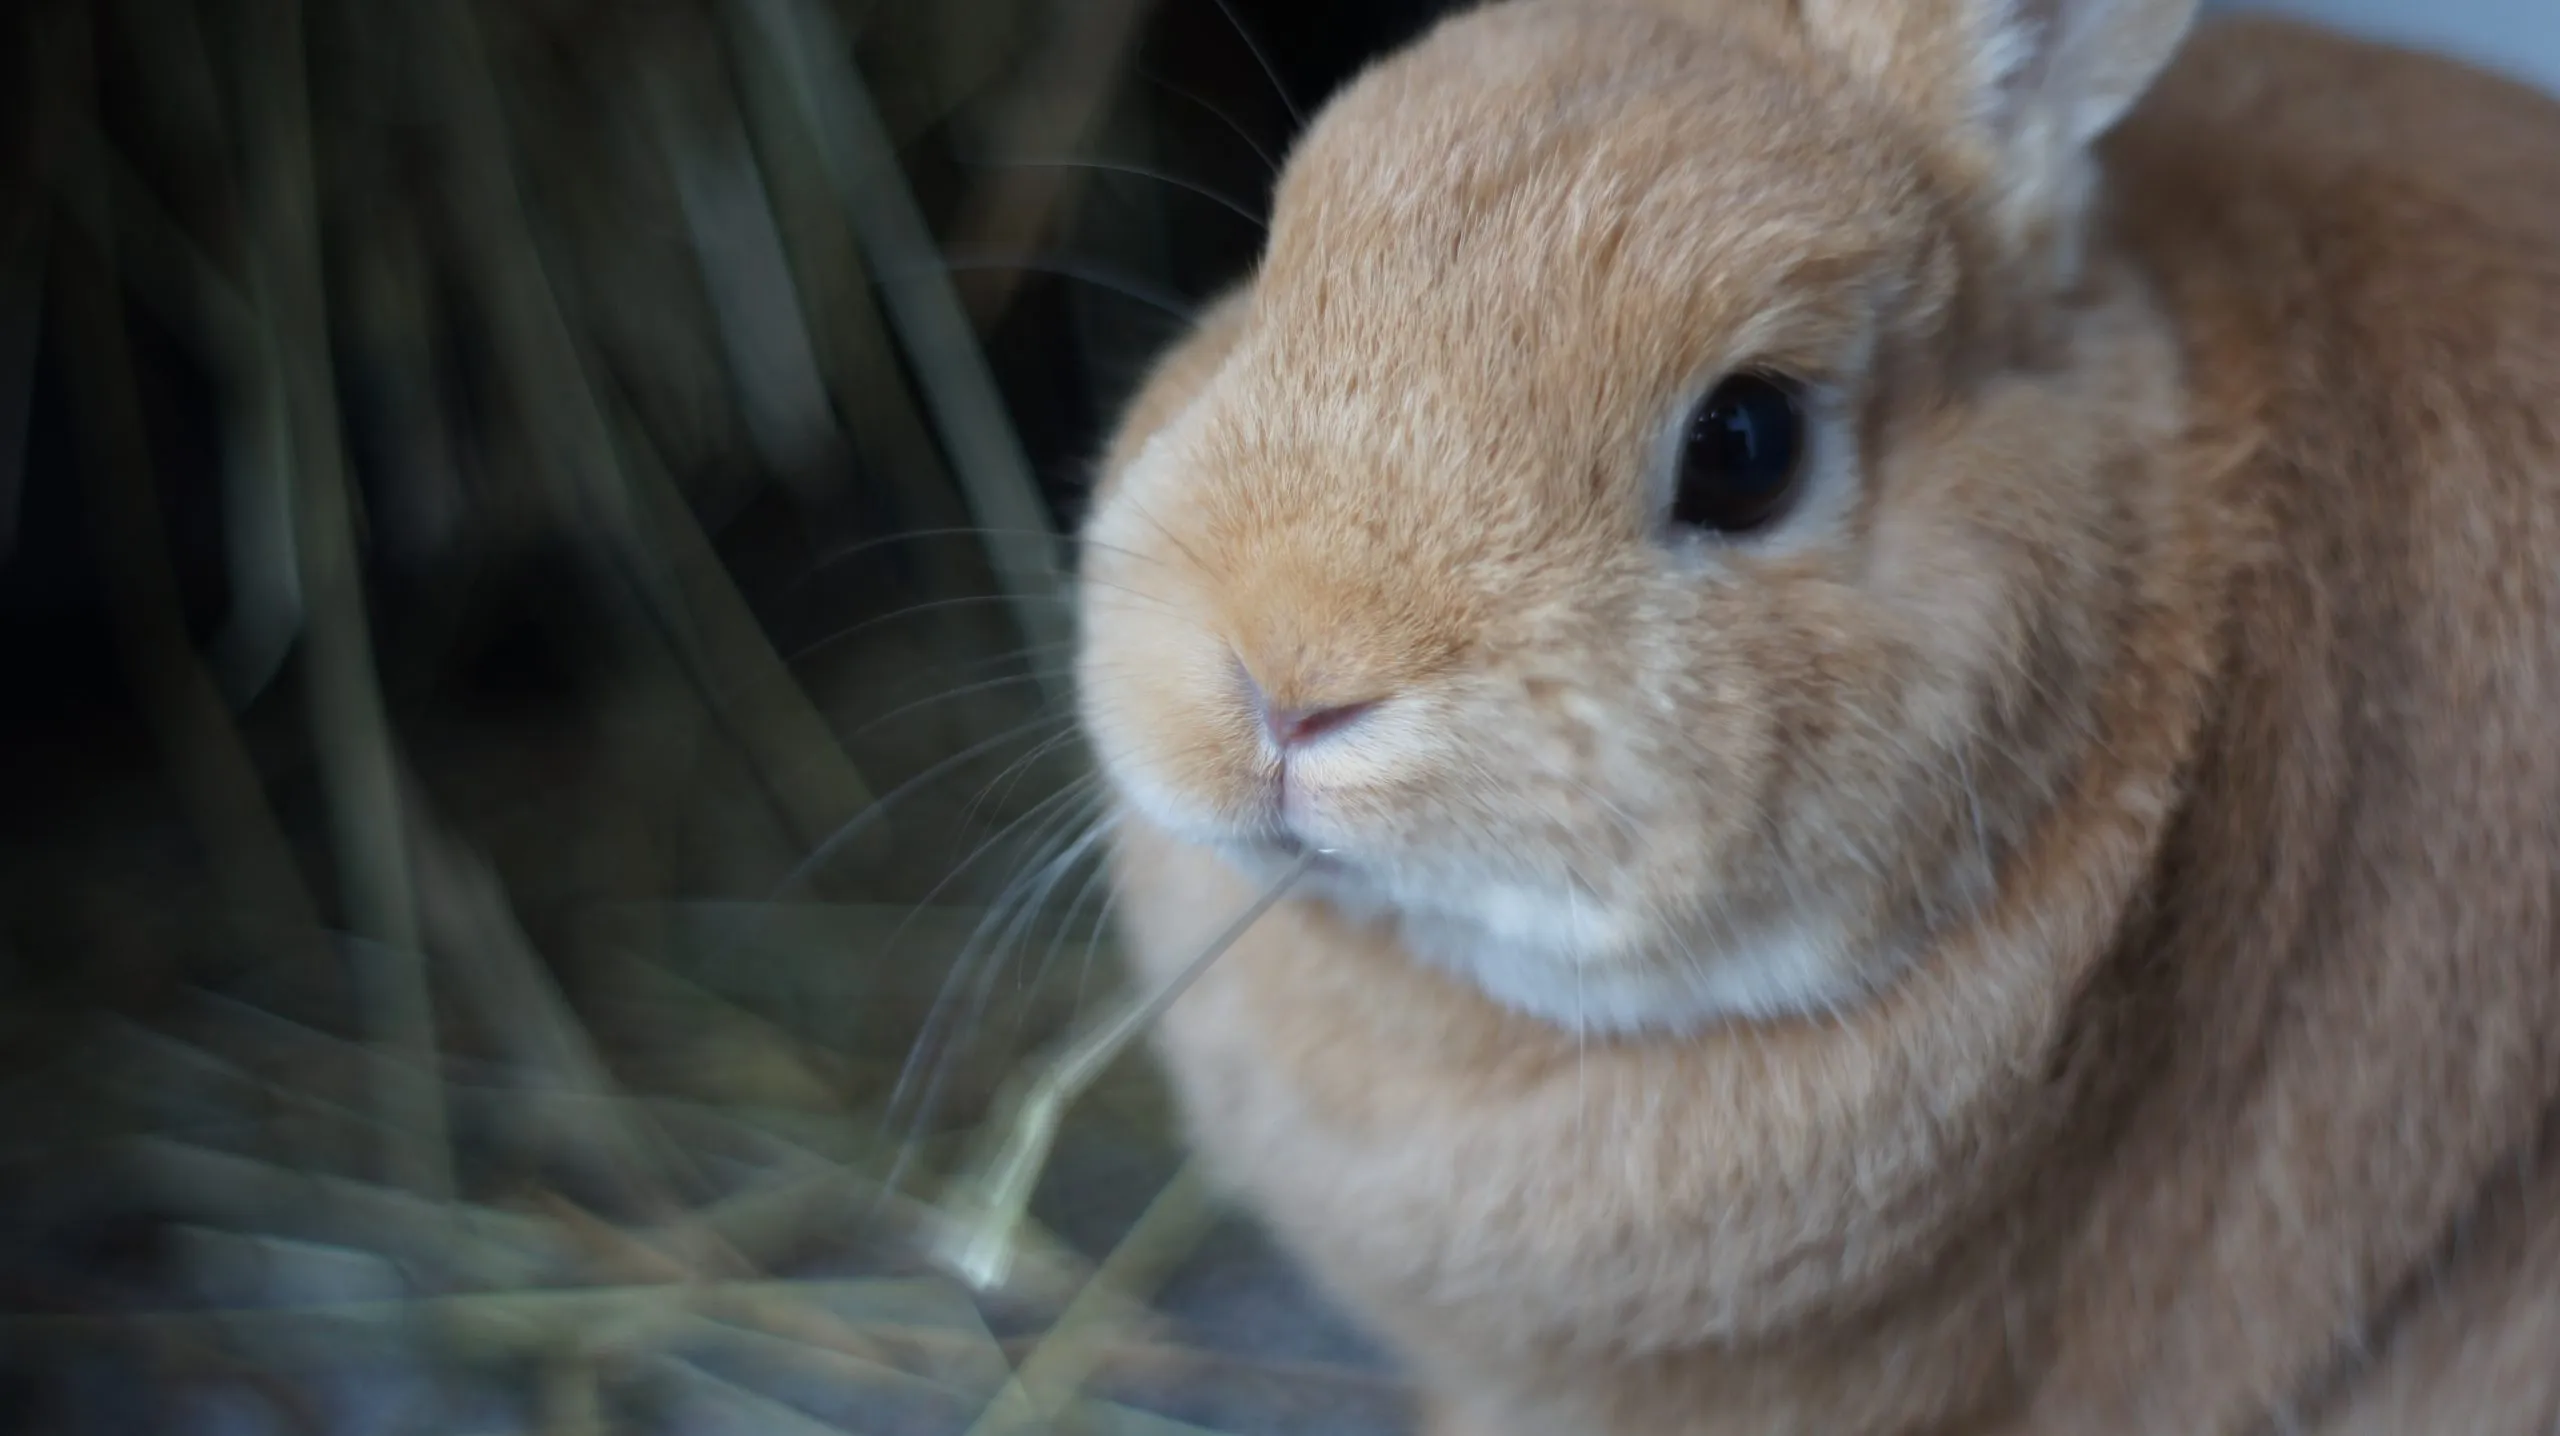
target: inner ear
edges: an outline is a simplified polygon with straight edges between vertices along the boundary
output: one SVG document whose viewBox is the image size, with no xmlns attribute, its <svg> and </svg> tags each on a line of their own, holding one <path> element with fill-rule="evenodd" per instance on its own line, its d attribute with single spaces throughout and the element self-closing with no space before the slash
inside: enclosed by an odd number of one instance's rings
<svg viewBox="0 0 2560 1436">
<path fill-rule="evenodd" d="M 2088 149 L 2136 103 L 2176 52 L 2196 13 L 2199 0 L 1801 0 L 1799 14 L 1809 38 L 1945 139 L 1952 155 L 1976 173 L 2004 227 L 2017 237 L 2049 232 L 2076 215 Z"/>
<path fill-rule="evenodd" d="M 2197 14 L 2197 0 L 2031 0 L 2026 9 L 2049 12 L 2031 93 L 2049 112 L 2065 143 L 2082 151 L 2096 142 L 2140 100 L 2179 49 Z"/>
</svg>

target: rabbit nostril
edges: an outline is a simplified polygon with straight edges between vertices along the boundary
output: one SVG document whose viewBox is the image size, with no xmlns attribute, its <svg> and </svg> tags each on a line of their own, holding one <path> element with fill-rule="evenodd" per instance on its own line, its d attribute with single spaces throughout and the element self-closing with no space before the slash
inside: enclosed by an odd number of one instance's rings
<svg viewBox="0 0 2560 1436">
<path fill-rule="evenodd" d="M 1264 725 L 1276 746 L 1286 749 L 1310 742 L 1354 722 L 1377 706 L 1374 700 L 1333 706 L 1305 708 L 1263 708 Z"/>
<path fill-rule="evenodd" d="M 1310 704 L 1292 705 L 1275 703 L 1271 696 L 1240 659 L 1235 666 L 1240 685 L 1267 737 L 1283 752 L 1314 741 L 1351 724 L 1379 706 L 1380 700 L 1372 699 L 1339 704 Z"/>
</svg>

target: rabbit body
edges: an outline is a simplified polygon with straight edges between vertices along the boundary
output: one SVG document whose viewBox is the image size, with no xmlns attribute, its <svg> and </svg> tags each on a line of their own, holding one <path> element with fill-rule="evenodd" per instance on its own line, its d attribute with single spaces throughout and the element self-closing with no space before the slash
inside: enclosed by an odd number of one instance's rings
<svg viewBox="0 0 2560 1436">
<path fill-rule="evenodd" d="M 2560 105 L 2469 69 L 2268 19 L 2189 25 L 2191 5 L 2140 0 L 1519 1 L 1465 13 L 1356 81 L 1321 114 L 1281 179 L 1267 258 L 1155 371 L 1123 420 L 1084 536 L 1083 720 L 1119 801 L 1113 872 L 1124 938 L 1143 975 L 1168 976 L 1306 846 L 1327 855 L 1164 1019 L 1157 1038 L 1197 1147 L 1314 1273 L 1411 1363 L 1445 1436 L 1670 1436 L 1674 1433 L 2549 1432 L 2560 1419 L 2560 241 Z M 1663 518 L 1684 405 L 1742 370 L 1783 374 L 1804 397 L 1801 491 L 1763 531 L 1699 535 Z M 1314 738 L 1273 714 L 1338 718 Z"/>
</svg>

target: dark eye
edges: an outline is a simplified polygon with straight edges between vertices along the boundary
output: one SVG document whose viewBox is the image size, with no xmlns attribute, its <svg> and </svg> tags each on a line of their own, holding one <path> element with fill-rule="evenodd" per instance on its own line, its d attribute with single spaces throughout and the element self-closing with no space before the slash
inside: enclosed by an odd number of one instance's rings
<svg viewBox="0 0 2560 1436">
<path fill-rule="evenodd" d="M 1743 372 L 1723 380 L 1692 413 L 1683 438 L 1672 517 L 1677 523 L 1724 534 L 1754 530 L 1777 516 L 1794 491 L 1804 455 L 1803 417 L 1796 387 L 1783 379 Z"/>
</svg>

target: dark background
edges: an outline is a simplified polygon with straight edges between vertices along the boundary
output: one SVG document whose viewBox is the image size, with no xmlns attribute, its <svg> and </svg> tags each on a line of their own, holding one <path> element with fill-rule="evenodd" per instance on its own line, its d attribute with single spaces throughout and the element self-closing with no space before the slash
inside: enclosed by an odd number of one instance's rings
<svg viewBox="0 0 2560 1436">
<path fill-rule="evenodd" d="M 1019 431 L 1062 526 L 1076 521 L 1092 452 L 1146 359 L 1178 330 L 1179 317 L 1110 288 L 1114 276 L 1150 295 L 1193 304 L 1239 279 L 1259 249 L 1259 231 L 1217 204 L 1142 178 L 1097 176 L 1068 228 L 1026 259 L 1080 267 L 1088 278 L 1033 271 L 984 343 Z M 1296 128 L 1291 109 L 1311 114 L 1344 78 L 1454 7 L 1448 0 L 1227 0 L 1172 0 L 1149 15 L 1134 80 L 1120 99 L 1118 128 L 1146 134 L 1156 150 L 1149 163 L 1262 215 L 1269 200 L 1265 156 L 1283 157 Z M 33 724 L 59 742 L 64 725 L 95 738 L 131 700 L 121 683 L 80 491 L 79 454 L 56 323 L 43 325 L 35 355 L 13 541 L 0 563 L 0 750 L 22 746 L 18 725 Z M 176 568 L 199 637 L 209 634 L 224 605 L 212 381 L 146 312 L 129 311 Z M 935 131 L 907 149 L 920 200 L 946 221 L 979 163 Z M 389 482 L 379 461 L 388 437 L 368 430 L 363 375 L 339 374 L 357 477 L 379 499 Z M 383 624 L 396 632 L 403 602 L 442 603 L 441 575 L 406 572 L 396 535 L 371 556 L 405 583 L 385 590 Z M 751 530 L 760 522 L 796 522 L 845 538 L 854 530 L 895 529 L 902 515 L 875 506 L 857 514 L 799 514 L 777 521 L 748 511 L 711 516 Z M 1143 234 L 1142 259 L 1094 255 L 1076 228 Z M 499 604 L 488 637 L 504 665 L 526 641 Z M 1259 43 L 1287 96 L 1266 75 L 1238 24 Z M 754 536 L 738 534 L 735 547 L 755 549 Z"/>
<path fill-rule="evenodd" d="M 241 609 L 230 448 L 252 419 L 208 312 L 256 298 L 258 55 L 297 10 L 265 0 L 33 0 L 0 10 L 0 1117 L 0 1431 L 293 1431 L 468 1429 L 582 1429 L 556 1392 L 590 1392 L 616 1430 L 772 1429 L 712 1418 L 746 1388 L 870 1431 L 960 1431 L 973 1413 L 952 1403 L 900 1417 L 857 1374 L 803 1382 L 700 1348 L 533 1352 L 322 1341 L 285 1353 L 198 1316 L 368 1292 L 495 1302 L 515 1296 L 418 1229 L 380 1073 L 393 1058 L 441 1080 L 453 1201 L 537 1233 L 533 1289 L 668 1279 L 609 1260 L 615 1238 L 823 1160 L 897 1196 L 956 1168 L 999 1083 L 1111 979 L 1089 861 L 1069 861 L 1080 760 L 1052 693 L 1034 685 L 903 339 L 876 317 L 886 282 L 830 291 L 853 245 L 799 160 L 744 118 L 826 376 L 835 440 L 782 464 L 752 442 L 641 96 L 651 75 L 742 117 L 758 98 L 705 0 L 303 0 L 290 32 L 304 48 L 325 382 L 339 414 L 374 695 L 400 787 L 377 809 L 349 802 L 344 688 L 303 629 L 271 668 L 224 671 L 220 643 Z M 1304 111 L 1447 6 L 1416 0 L 1151 0 L 1099 120 L 1069 148 L 1001 154 L 989 138 L 1082 0 L 809 0 L 838 15 L 935 239 L 956 246 L 974 198 L 1018 161 L 1081 160 L 1154 172 L 1084 171 L 1019 252 L 1019 284 L 979 312 L 981 347 L 1055 525 L 1071 530 L 1110 416 L 1192 307 L 1249 269 L 1271 180 Z M 653 464 L 716 571 L 689 573 L 684 601 L 735 609 L 771 660 L 706 664 L 611 543 L 548 498 L 564 470 L 560 400 L 507 361 L 523 319 L 473 243 L 478 169 L 449 159 L 470 103 L 427 56 L 440 5 L 478 16 L 533 252 L 638 495 Z M 1396 1384 L 1244 1222 L 1224 1221 L 1168 1272 L 1153 1343 L 1094 1378 L 1111 1399 L 1225 1431 L 1341 1435 L 1398 1428 Z M 1181 1156 L 1142 1062 L 1079 1107 L 1033 1215 L 1087 1264 L 1122 1244 Z M 753 1263 L 774 1282 L 912 1280 L 933 1272 L 869 1197 L 756 1228 Z M 599 1155 L 597 1118 L 545 1115 L 583 1059 L 674 1155 L 636 1178 Z M 399 952 L 368 926 L 366 836 L 408 822 L 422 936 Z M 741 696 L 789 689 L 878 801 L 833 811 L 809 764 Z M 404 957 L 416 958 L 436 1046 L 404 1053 L 370 1004 Z M 1017 1358 L 1058 1309 L 1009 1296 L 984 1317 Z M 481 888 L 430 878 L 428 841 L 486 866 Z M 978 55 L 956 14 L 1013 27 Z M 873 369 L 849 362 L 865 324 L 889 336 Z M 934 1369 L 896 1339 L 864 1359 Z M 838 843 L 880 812 L 887 842 Z"/>
</svg>

